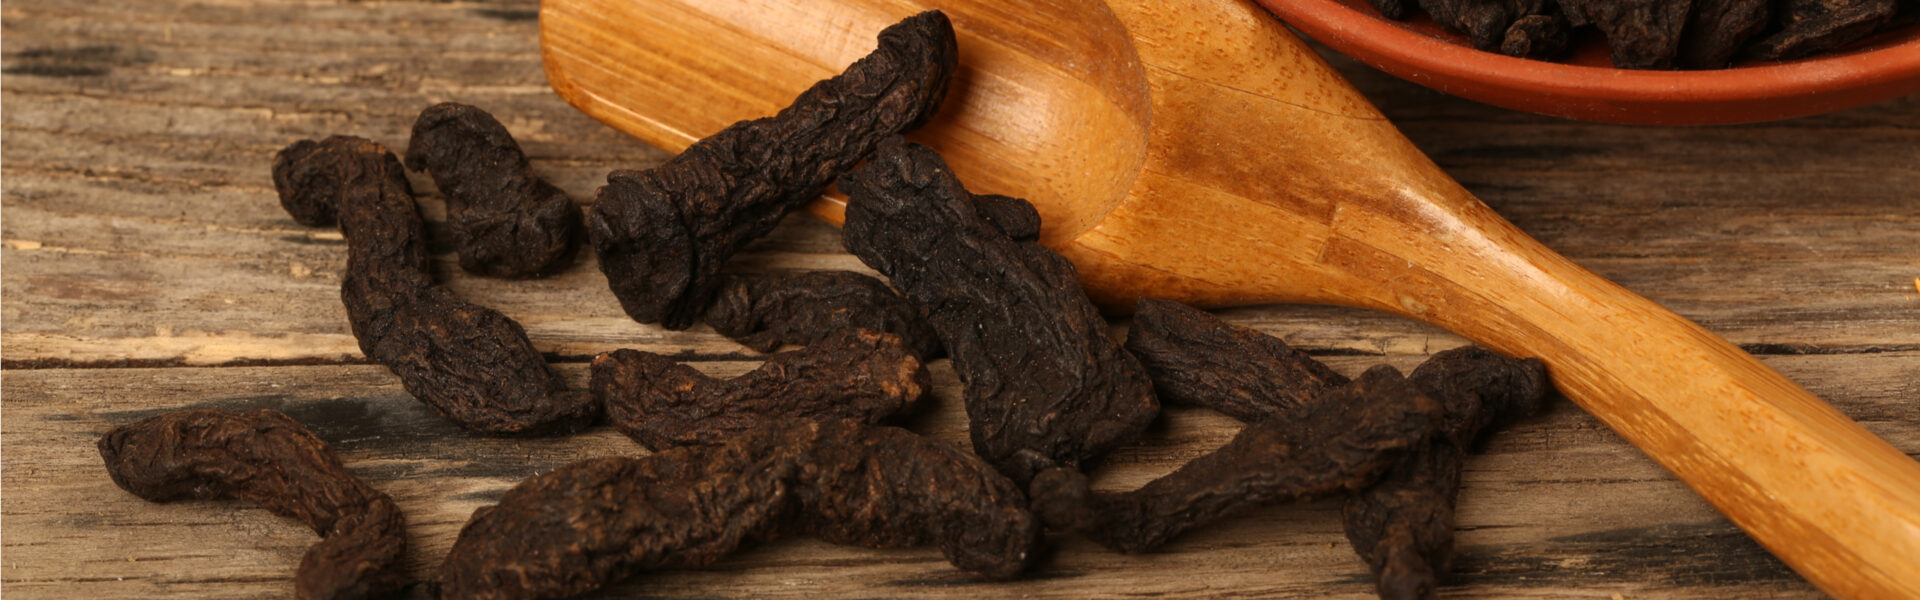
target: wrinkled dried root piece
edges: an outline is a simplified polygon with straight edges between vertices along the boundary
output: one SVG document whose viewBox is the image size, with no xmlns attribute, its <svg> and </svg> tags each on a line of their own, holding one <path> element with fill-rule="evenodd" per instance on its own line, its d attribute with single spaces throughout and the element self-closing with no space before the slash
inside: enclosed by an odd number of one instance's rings
<svg viewBox="0 0 1920 600">
<path fill-rule="evenodd" d="M 844 232 L 848 249 L 878 271 L 918 305 L 942 340 L 962 382 L 974 450 L 1016 481 L 1024 483 L 1041 470 L 1057 466 L 1073 467 L 1135 437 L 1159 413 L 1151 384 L 1138 363 L 1107 336 L 1106 323 L 1088 299 L 1070 262 L 1035 241 L 1010 237 L 1007 232 L 1028 233 L 1004 196 L 982 200 L 966 191 L 933 150 L 895 138 L 883 144 L 866 165 L 842 178 L 839 187 L 850 195 Z"/>
<path fill-rule="evenodd" d="M 1440 430 L 1431 440 L 1396 466 L 1369 489 L 1350 498 L 1342 509 L 1347 539 L 1375 573 L 1379 596 L 1389 600 L 1433 599 L 1438 582 L 1449 570 L 1454 522 L 1454 505 L 1464 461 L 1474 440 L 1538 410 L 1549 388 L 1544 367 L 1537 359 L 1511 359 L 1477 347 L 1465 347 L 1436 354 L 1413 372 L 1409 378 L 1421 391 L 1441 404 Z"/>
<path fill-rule="evenodd" d="M 782 530 L 839 544 L 885 549 L 937 544 L 951 565 L 990 579 L 1007 579 L 1022 574 L 1036 556 L 1042 530 L 1018 487 L 978 457 L 964 449 L 899 428 L 864 425 L 846 420 L 817 422 L 816 440 L 797 460 L 799 476 L 793 481 L 797 511 Z"/>
<path fill-rule="evenodd" d="M 1384 600 L 1428 600 L 1436 597 L 1438 583 L 1450 567 L 1456 498 L 1466 452 L 1448 442 L 1428 442 L 1400 460 L 1369 489 L 1348 499 L 1343 506 L 1343 526 L 1352 547 L 1369 566 L 1375 577 L 1377 594 Z"/>
<path fill-rule="evenodd" d="M 1567 47 L 1570 26 L 1561 14 L 1556 0 L 1418 0 L 1416 5 L 1429 14 L 1436 24 L 1446 29 L 1466 35 L 1474 47 L 1483 50 L 1496 50 L 1512 56 L 1541 59 L 1557 56 Z M 1412 6 L 1405 0 L 1372 0 L 1372 5 L 1386 17 L 1403 21 L 1410 16 Z"/>
<path fill-rule="evenodd" d="M 1524 58 L 1553 59 L 1566 51 L 1574 28 L 1594 24 L 1606 35 L 1614 64 L 1620 68 L 1655 69 L 1675 68 L 1708 69 L 1727 67 L 1739 55 L 1778 60 L 1797 58 L 1832 50 L 1884 30 L 1920 24 L 1920 4 L 1911 3 L 1903 17 L 1900 0 L 1460 0 L 1419 0 L 1419 4 L 1440 26 L 1468 36 L 1475 47 Z M 1390 19 L 1406 19 L 1411 7 L 1403 0 L 1370 0 L 1375 8 Z"/>
<path fill-rule="evenodd" d="M 643 570 L 710 565 L 747 543 L 771 537 L 773 521 L 787 508 L 787 477 L 793 465 L 763 448 L 744 448 L 739 445 L 682 448 L 641 458 L 609 457 L 576 462 L 523 482 L 508 491 L 497 505 L 477 509 L 462 530 L 437 574 L 441 600 L 567 598 L 592 591 Z"/>
<path fill-rule="evenodd" d="M 993 194 L 973 195 L 974 208 L 983 220 L 1004 235 L 1016 242 L 1037 242 L 1041 231 L 1041 222 L 1037 210 L 1028 202 L 1022 199 Z"/>
<path fill-rule="evenodd" d="M 358 163 L 363 158 L 345 147 L 361 139 L 335 136 L 319 142 L 304 140 L 291 145 L 276 153 L 272 174 L 279 200 L 284 210 L 298 223 L 312 227 L 322 227 L 335 225 L 338 199 L 346 194 L 350 185 L 370 185 L 364 182 L 356 184 L 348 175 L 361 173 L 364 169 Z M 410 195 L 411 189 L 403 177 L 396 181 Z M 418 249 L 420 265 L 426 265 L 423 247 Z"/>
<path fill-rule="evenodd" d="M 725 274 L 715 300 L 705 313 L 705 320 L 715 331 L 760 352 L 770 352 L 783 345 L 808 345 L 841 330 L 860 329 L 889 332 L 903 339 L 921 360 L 930 360 L 941 355 L 939 339 L 915 306 L 876 278 L 849 271 L 816 271 L 785 275 Z"/>
<path fill-rule="evenodd" d="M 937 111 L 958 56 L 952 28 L 943 14 L 933 11 L 911 17 L 880 32 L 878 50 L 854 63 L 845 73 L 816 84 L 775 117 L 739 122 L 699 142 L 661 166 L 645 171 L 616 171 L 610 174 L 586 220 L 601 267 L 626 313 L 637 321 L 681 330 L 691 325 L 716 291 L 718 268 L 744 244 L 766 234 L 787 214 L 818 196 L 825 185 L 867 156 L 882 138 L 917 127 Z"/>
<path fill-rule="evenodd" d="M 580 225 L 580 211 L 561 190 L 533 174 L 525 155 L 505 127 L 489 114 L 473 106 L 449 102 L 433 105 L 420 114 L 413 127 L 405 162 L 410 169 L 428 172 L 446 198 L 449 229 L 463 269 L 484 276 L 516 278 L 535 277 L 560 271 L 572 262 Z"/>
<path fill-rule="evenodd" d="M 873 424 L 889 419 L 915 404 L 931 386 L 928 372 L 897 337 L 887 333 L 846 329 L 802 350 L 773 355 L 758 369 L 729 380 L 714 379 L 664 356 L 633 350 L 621 350 L 596 357 L 592 364 L 591 389 L 605 404 L 608 419 L 615 427 L 655 452 L 673 446 L 717 443 L 764 424 L 767 420 L 847 418 Z"/>
<path fill-rule="evenodd" d="M 1561 6 L 1572 25 L 1592 24 L 1598 27 L 1607 39 L 1613 64 L 1618 67 L 1637 69 L 1670 69 L 1679 51 L 1680 38 L 1693 2 L 1689 0 L 1561 0 Z"/>
<path fill-rule="evenodd" d="M 1057 469 L 1040 474 L 1031 485 L 1034 509 L 1050 527 L 1078 531 L 1101 544 L 1124 553 L 1153 550 L 1178 534 L 1259 505 L 1316 498 L 1366 488 L 1410 450 L 1425 443 L 1440 409 L 1390 366 L 1381 365 L 1344 386 L 1326 392 L 1305 405 L 1248 426 L 1224 446 L 1135 491 L 1113 494 L 1089 492 L 1086 477 L 1075 470 Z"/>
<path fill-rule="evenodd" d="M 1438 581 L 1447 572 L 1452 542 L 1454 503 L 1464 458 L 1475 439 L 1539 408 L 1548 390 L 1545 369 L 1539 361 L 1510 359 L 1474 346 L 1438 353 L 1407 378 L 1413 388 L 1439 405 L 1428 440 L 1414 446 L 1369 488 L 1349 499 L 1343 513 L 1349 539 L 1374 572 L 1381 597 L 1393 599 L 1431 598 Z M 1207 406 L 1252 423 L 1292 420 L 1306 406 L 1326 402 L 1322 390 L 1344 379 L 1316 361 L 1257 331 L 1232 326 L 1204 312 L 1175 303 L 1148 300 L 1139 305 L 1127 345 L 1148 367 L 1165 401 Z M 1083 478 L 1061 474 L 1033 483 L 1036 507 L 1051 524 L 1098 532 L 1115 532 L 1113 509 L 1097 510 L 1102 499 L 1087 492 Z M 1152 535 L 1121 529 L 1126 534 L 1096 533 L 1116 540 L 1153 539 Z"/>
<path fill-rule="evenodd" d="M 1564 17 L 1557 14 L 1527 15 L 1516 20 L 1507 28 L 1499 50 L 1506 55 L 1531 59 L 1550 59 L 1565 52 L 1569 43 L 1570 27 Z"/>
<path fill-rule="evenodd" d="M 388 289 L 350 273 L 343 285 L 345 301 L 363 352 L 398 374 L 406 390 L 442 416 L 464 428 L 481 433 L 540 435 L 578 432 L 600 417 L 601 405 L 585 390 L 569 390 L 562 379 L 548 367 L 518 324 L 497 311 L 460 300 L 442 286 Z"/>
<path fill-rule="evenodd" d="M 1348 383 L 1348 378 L 1291 347 L 1281 340 L 1252 329 L 1231 324 L 1198 309 L 1180 303 L 1147 298 L 1137 303 L 1125 347 L 1142 363 L 1163 403 L 1192 403 L 1219 411 L 1246 422 L 1255 422 L 1279 412 L 1308 405 L 1324 392 Z"/>
<path fill-rule="evenodd" d="M 1501 46 L 1509 26 L 1519 15 L 1515 14 L 1508 0 L 1419 0 L 1418 4 L 1438 24 L 1448 29 L 1468 35 L 1474 47 L 1483 50 L 1494 50 Z"/>
<path fill-rule="evenodd" d="M 1895 16 L 1900 8 L 1895 0 L 1785 0 L 1780 18 L 1782 29 L 1755 45 L 1749 52 L 1755 56 L 1768 59 L 1789 59 L 1834 49 L 1870 35 Z"/>
<path fill-rule="evenodd" d="M 381 146 L 365 139 L 335 136 L 319 142 L 295 142 L 276 157 L 274 172 L 282 202 L 294 216 L 323 214 L 319 206 L 331 206 L 349 246 L 349 260 L 341 291 L 352 329 L 363 352 L 398 375 L 407 391 L 444 417 L 469 430 L 501 434 L 528 434 L 576 431 L 599 417 L 599 404 L 586 392 L 568 390 L 515 322 L 496 311 L 465 302 L 432 281 L 422 223 L 398 159 Z"/>
<path fill-rule="evenodd" d="M 1446 439 L 1463 448 L 1471 448 L 1477 439 L 1536 412 L 1544 401 L 1550 389 L 1544 364 L 1537 359 L 1516 359 L 1503 356 L 1481 347 L 1469 346 L 1436 353 L 1408 376 L 1422 391 L 1442 404 L 1444 411 L 1443 432 Z"/>
<path fill-rule="evenodd" d="M 957 448 L 896 428 L 868 426 L 852 421 L 785 420 L 752 430 L 722 445 L 679 447 L 641 458 L 612 457 L 578 462 L 523 482 L 507 492 L 498 505 L 480 509 L 464 527 L 439 572 L 441 599 L 559 598 L 581 594 L 643 571 L 711 564 L 745 544 L 784 535 L 810 536 L 836 543 L 884 548 L 937 543 L 954 566 L 993 578 L 1011 577 L 1025 569 L 1039 540 L 1039 529 L 1017 488 L 977 458 Z"/>
<path fill-rule="evenodd" d="M 380 598 L 394 596 L 406 585 L 404 519 L 391 499 L 348 472 L 326 444 L 288 416 L 268 409 L 238 415 L 214 410 L 189 410 L 169 413 L 112 429 L 97 444 L 111 479 L 121 488 L 153 503 L 185 499 L 235 498 L 260 504 L 275 513 L 301 520 L 324 539 L 306 552 L 294 578 L 297 599 Z"/>
<path fill-rule="evenodd" d="M 1748 41 L 1769 25 L 1769 0 L 1694 0 L 1692 12 L 1679 48 L 1678 64 L 1683 68 L 1708 69 L 1727 67 Z"/>
</svg>

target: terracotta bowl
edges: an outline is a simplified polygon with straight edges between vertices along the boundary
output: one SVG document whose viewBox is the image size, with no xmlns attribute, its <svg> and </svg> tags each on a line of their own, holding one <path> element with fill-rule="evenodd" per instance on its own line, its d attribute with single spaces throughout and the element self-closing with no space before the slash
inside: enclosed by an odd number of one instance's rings
<svg viewBox="0 0 1920 600">
<path fill-rule="evenodd" d="M 1726 69 L 1693 71 L 1649 71 L 1612 68 L 1600 39 L 1579 39 L 1568 62 L 1526 60 L 1474 49 L 1463 36 L 1442 30 L 1423 14 L 1404 22 L 1384 18 L 1364 0 L 1256 0 L 1287 23 L 1332 48 L 1396 76 L 1442 92 L 1506 108 L 1587 121 L 1649 125 L 1711 125 L 1759 122 L 1813 115 L 1855 107 L 1920 92 L 1920 25 L 1884 32 L 1838 51 L 1792 61 L 1745 61 Z"/>
</svg>

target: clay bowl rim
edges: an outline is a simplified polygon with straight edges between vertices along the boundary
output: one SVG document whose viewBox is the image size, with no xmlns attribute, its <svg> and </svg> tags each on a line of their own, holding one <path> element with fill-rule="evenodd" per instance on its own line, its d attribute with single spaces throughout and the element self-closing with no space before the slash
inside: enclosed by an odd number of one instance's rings
<svg viewBox="0 0 1920 600">
<path fill-rule="evenodd" d="M 1441 91 L 1498 106 L 1575 119 L 1644 124 L 1718 124 L 1775 120 L 1843 109 L 1920 92 L 1920 24 L 1880 33 L 1838 51 L 1787 61 L 1739 61 L 1729 68 L 1705 70 L 1639 70 L 1523 59 L 1475 49 L 1450 32 L 1441 32 L 1424 17 L 1406 23 L 1383 18 L 1362 0 L 1257 0 L 1283 21 L 1334 49 L 1394 75 Z M 1621 109 L 1676 110 L 1677 118 L 1663 119 L 1661 114 L 1617 114 Z M 1596 60 L 1590 47 L 1574 60 Z M 1725 106 L 1729 113 L 1714 113 L 1715 106 Z"/>
</svg>

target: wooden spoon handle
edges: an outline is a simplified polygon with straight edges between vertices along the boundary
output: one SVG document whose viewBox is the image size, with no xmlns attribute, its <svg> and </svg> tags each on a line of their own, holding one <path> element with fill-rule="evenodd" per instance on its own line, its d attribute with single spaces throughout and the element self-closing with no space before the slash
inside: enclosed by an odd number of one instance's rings
<svg viewBox="0 0 1920 600">
<path fill-rule="evenodd" d="M 1751 356 L 1701 327 L 1530 242 L 1513 244 L 1510 237 L 1501 255 L 1480 258 L 1509 268 L 1477 275 L 1506 280 L 1503 294 L 1453 299 L 1497 304 L 1471 313 L 1451 313 L 1465 307 L 1424 307 L 1419 299 L 1401 303 L 1400 311 L 1460 331 L 1475 331 L 1484 343 L 1510 353 L 1542 356 L 1560 390 L 1685 482 L 1759 542 L 1823 590 L 1842 598 L 1920 598 L 1920 464 Z M 1470 280 L 1476 273 L 1437 269 L 1437 276 Z"/>
<path fill-rule="evenodd" d="M 1251 234 L 1265 227 L 1299 220 L 1296 213 L 1241 204 L 1231 219 L 1216 219 L 1206 227 L 1191 225 L 1220 206 L 1183 209 L 1161 205 L 1151 218 L 1136 214 L 1111 220 L 1064 248 L 1104 305 L 1121 306 L 1142 295 L 1213 306 L 1282 301 L 1350 305 L 1396 313 L 1445 327 L 1507 354 L 1542 358 L 1560 390 L 1689 485 L 1760 543 L 1820 588 L 1840 598 L 1920 598 L 1920 465 L 1791 381 L 1707 330 L 1557 255 L 1502 220 L 1456 185 L 1425 211 L 1381 211 L 1365 200 L 1342 205 L 1326 229 L 1275 231 L 1263 238 Z M 1293 247 L 1299 238 L 1313 239 L 1320 249 L 1305 263 Z M 1172 228 L 1185 243 L 1165 241 Z"/>
<path fill-rule="evenodd" d="M 1509 300 L 1538 330 L 1526 348 L 1546 359 L 1555 381 L 1563 392 L 1679 477 L 1764 546 L 1825 591 L 1842 598 L 1920 598 L 1920 465 L 1802 388 L 1719 337 L 1645 299 L 1563 261 L 1543 264 L 1532 295 Z M 1487 343 L 1517 351 L 1517 328 L 1488 327 Z"/>
<path fill-rule="evenodd" d="M 1342 304 L 1397 313 L 1441 326 L 1511 355 L 1542 357 L 1562 391 L 1675 474 L 1785 562 L 1824 590 L 1843 598 L 1920 598 L 1920 464 L 1725 340 L 1558 255 L 1498 216 L 1441 171 L 1310 50 L 1250 3 L 1209 0 L 1113 0 L 1110 5 L 1134 38 L 1151 87 L 1153 124 L 1146 160 L 1129 196 L 1095 226 L 1059 249 L 1078 265 L 1091 294 L 1112 308 L 1144 294 L 1216 307 L 1273 301 Z M 1235 61 L 1218 58 L 1219 48 L 1232 48 Z"/>
</svg>

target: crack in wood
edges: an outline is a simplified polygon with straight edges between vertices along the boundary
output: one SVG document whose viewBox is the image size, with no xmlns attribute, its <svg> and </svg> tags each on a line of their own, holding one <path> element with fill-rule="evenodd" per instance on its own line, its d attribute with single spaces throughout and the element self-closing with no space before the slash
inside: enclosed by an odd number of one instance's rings
<svg viewBox="0 0 1920 600">
<path fill-rule="evenodd" d="M 358 365 L 375 364 L 371 360 L 361 357 L 348 358 L 332 357 L 313 357 L 262 359 L 240 359 L 211 363 L 190 363 L 183 357 L 152 359 L 67 359 L 42 357 L 18 359 L 0 359 L 0 370 L 92 369 L 210 368 Z"/>
<path fill-rule="evenodd" d="M 117 358 L 111 359 L 14 358 L 0 360 L 0 370 L 114 369 L 200 368 L 340 366 L 376 365 L 374 360 L 361 357 L 306 357 L 261 359 L 247 358 L 208 363 L 190 362 L 181 357 L 150 359 Z M 739 352 L 723 353 L 705 352 L 689 349 L 666 355 L 676 361 L 686 363 L 757 361 L 763 360 L 768 356 L 744 349 Z M 572 354 L 542 353 L 548 364 L 582 364 L 591 363 L 596 354 Z"/>
</svg>

